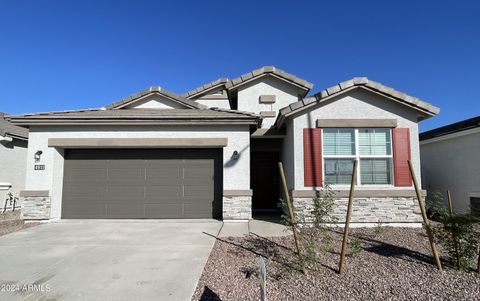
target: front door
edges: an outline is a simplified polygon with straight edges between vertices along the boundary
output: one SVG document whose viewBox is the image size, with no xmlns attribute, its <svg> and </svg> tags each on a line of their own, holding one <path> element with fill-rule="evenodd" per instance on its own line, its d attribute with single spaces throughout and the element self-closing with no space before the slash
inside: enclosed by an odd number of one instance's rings
<svg viewBox="0 0 480 301">
<path fill-rule="evenodd" d="M 252 203 L 252 209 L 257 211 L 268 211 L 279 210 L 278 204 L 279 202 L 279 193 L 278 166 L 279 156 L 278 152 L 252 152 L 251 157 L 251 183 L 253 192 Z"/>
</svg>

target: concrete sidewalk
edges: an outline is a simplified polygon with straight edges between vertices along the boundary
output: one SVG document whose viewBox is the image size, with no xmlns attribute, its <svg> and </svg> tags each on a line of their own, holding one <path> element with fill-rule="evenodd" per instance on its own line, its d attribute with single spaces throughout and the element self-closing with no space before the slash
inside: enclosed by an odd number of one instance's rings
<svg viewBox="0 0 480 301">
<path fill-rule="evenodd" d="M 287 228 L 278 221 L 258 220 L 253 219 L 248 221 L 240 222 L 224 221 L 224 222 L 219 234 L 219 237 L 240 237 L 252 233 L 264 237 L 269 237 L 286 236 L 291 234 L 291 230 L 287 230 Z"/>
<path fill-rule="evenodd" d="M 222 222 L 212 220 L 202 221 L 168 221 L 164 222 L 152 221 L 92 221 L 59 222 L 41 225 L 0 237 L 0 285 L 6 286 L 15 292 L 0 292 L 0 300 L 183 300 L 190 300 L 197 284 L 221 226 Z"/>
</svg>

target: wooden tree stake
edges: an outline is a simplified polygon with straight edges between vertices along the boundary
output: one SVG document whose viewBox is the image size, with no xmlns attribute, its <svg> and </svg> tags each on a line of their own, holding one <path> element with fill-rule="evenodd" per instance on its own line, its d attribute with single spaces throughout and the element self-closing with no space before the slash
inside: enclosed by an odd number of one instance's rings
<svg viewBox="0 0 480 301">
<path fill-rule="evenodd" d="M 353 197 L 355 186 L 357 170 L 357 166 L 358 162 L 356 159 L 354 162 L 350 188 L 349 199 L 347 209 L 347 213 L 345 223 L 343 239 L 342 245 L 341 254 L 338 273 L 341 274 L 344 270 L 347 245 L 349 229 L 350 222 L 353 204 Z"/>
<path fill-rule="evenodd" d="M 477 273 L 480 273 L 480 247 L 479 249 L 478 259 L 477 268 Z"/>
<path fill-rule="evenodd" d="M 414 171 L 413 166 L 410 160 L 408 160 L 408 163 L 412 180 L 413 181 L 417 197 L 423 220 L 426 228 L 427 236 L 428 236 L 435 262 L 436 266 L 437 266 L 438 270 L 442 271 L 442 267 L 438 252 L 436 248 L 434 240 L 433 235 L 428 218 L 426 214 L 426 211 L 424 203 L 422 198 L 420 189 L 418 185 Z"/>
<path fill-rule="evenodd" d="M 447 190 L 447 196 L 449 211 L 451 217 L 453 217 L 454 213 L 453 207 L 452 204 L 451 195 L 450 190 Z"/>
<path fill-rule="evenodd" d="M 292 231 L 293 233 L 296 250 L 296 252 L 298 256 L 301 260 L 302 271 L 303 274 L 306 275 L 306 268 L 302 258 L 301 257 L 302 253 L 301 255 L 300 243 L 298 238 L 297 227 L 296 219 L 295 218 L 293 205 L 291 203 L 285 176 L 282 162 L 277 163 L 279 167 L 279 171 L 284 192 L 285 200 L 287 204 L 288 209 L 290 218 L 290 221 L 292 225 Z"/>
</svg>

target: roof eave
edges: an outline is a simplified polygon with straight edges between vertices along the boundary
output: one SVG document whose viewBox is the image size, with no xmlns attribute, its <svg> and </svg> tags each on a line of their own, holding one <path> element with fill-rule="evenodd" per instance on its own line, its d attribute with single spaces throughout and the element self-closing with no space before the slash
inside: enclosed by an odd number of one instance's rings
<svg viewBox="0 0 480 301">
<path fill-rule="evenodd" d="M 225 87 L 225 85 L 229 80 L 226 78 L 220 78 L 218 79 L 199 87 L 191 90 L 181 95 L 182 96 L 188 99 L 190 99 L 198 96 L 208 92 L 212 90 L 223 86 Z"/>
<path fill-rule="evenodd" d="M 440 109 L 425 102 L 421 101 L 417 98 L 412 97 L 397 91 L 390 88 L 394 94 L 388 94 L 381 90 L 364 85 L 363 82 L 355 85 L 354 80 L 350 80 L 352 84 L 341 87 L 345 82 L 341 83 L 338 85 L 321 91 L 313 96 L 305 98 L 281 109 L 274 125 L 278 128 L 282 128 L 285 118 L 298 113 L 311 107 L 348 92 L 354 89 L 361 88 L 388 98 L 401 104 L 409 107 L 421 113 L 418 117 L 419 121 L 435 116 L 440 112 Z M 415 105 L 415 102 L 408 102 L 395 96 L 395 94 L 402 94 L 409 97 L 417 103 L 422 105 L 422 107 Z M 429 110 L 425 107 L 431 108 Z"/>
<path fill-rule="evenodd" d="M 172 119 L 152 120 L 144 119 L 146 120 L 132 119 L 55 119 L 31 120 L 26 119 L 22 120 L 14 120 L 13 122 L 18 125 L 25 126 L 41 126 L 74 125 L 232 125 L 230 124 L 238 125 L 242 124 L 247 125 L 258 125 L 258 122 L 256 118 L 234 119 L 209 119 L 206 118 L 202 119 Z"/>
</svg>

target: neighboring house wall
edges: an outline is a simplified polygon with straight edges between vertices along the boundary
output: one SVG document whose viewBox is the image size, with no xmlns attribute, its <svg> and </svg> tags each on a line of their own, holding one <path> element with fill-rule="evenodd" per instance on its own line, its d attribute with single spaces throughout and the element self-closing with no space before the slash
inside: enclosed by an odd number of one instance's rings
<svg viewBox="0 0 480 301">
<path fill-rule="evenodd" d="M 313 191 L 321 189 L 321 187 L 305 187 L 304 182 L 304 153 L 303 128 L 316 128 L 316 119 L 397 119 L 397 128 L 410 128 L 411 159 L 418 179 L 420 183 L 420 164 L 417 113 L 413 110 L 403 105 L 398 104 L 374 93 L 359 89 L 354 90 L 338 96 L 322 104 L 316 105 L 293 117 L 293 123 L 287 123 L 287 138 L 293 130 L 294 150 L 289 153 L 293 158 L 293 164 L 294 176 L 289 185 L 293 187 L 293 199 L 297 210 L 305 214 L 311 213 Z M 352 222 L 372 225 L 380 222 L 392 224 L 399 223 L 410 223 L 419 227 L 421 219 L 417 202 L 414 193 L 413 187 L 396 187 L 392 186 L 357 186 Z M 337 195 L 337 206 L 336 213 L 342 222 L 345 216 L 348 187 L 341 188 L 333 186 L 333 190 L 343 192 L 343 196 Z M 358 191 L 365 191 L 362 197 L 358 197 Z M 291 169 L 291 163 L 288 164 L 288 169 Z M 287 163 L 288 159 L 284 159 Z"/>
<path fill-rule="evenodd" d="M 0 183 L 9 183 L 13 186 L 7 190 L 3 190 L 0 186 L 0 205 L 2 210 L 8 193 L 12 192 L 15 197 L 19 197 L 19 192 L 25 188 L 25 173 L 27 154 L 27 141 L 16 139 L 12 141 L 1 140 L 0 136 Z M 17 201 L 17 206 L 20 206 L 20 200 Z"/>
<path fill-rule="evenodd" d="M 470 197 L 480 197 L 480 127 L 476 129 L 457 133 L 427 140 L 421 142 L 420 146 L 422 163 L 422 168 L 424 175 L 424 188 L 428 190 L 429 195 L 439 192 L 446 196 L 446 191 L 450 189 L 454 209 L 458 212 L 469 213 Z"/>
<path fill-rule="evenodd" d="M 266 76 L 240 86 L 238 89 L 238 110 L 252 112 L 258 114 L 262 112 L 274 112 L 274 115 L 270 116 L 264 116 L 262 124 L 262 128 L 270 128 L 274 123 L 278 115 L 278 111 L 292 103 L 298 101 L 298 91 L 296 87 L 281 80 L 268 76 Z M 272 103 L 262 103 L 259 97 L 263 95 L 274 95 L 276 100 Z"/>
<path fill-rule="evenodd" d="M 48 147 L 48 138 L 228 138 L 228 145 L 223 150 L 223 181 L 223 190 L 245 191 L 250 189 L 250 134 L 248 125 L 232 125 L 230 126 L 135 126 L 117 126 L 113 127 L 103 126 L 90 126 L 80 127 L 66 126 L 62 128 L 54 127 L 45 127 L 31 126 L 30 133 L 27 165 L 26 190 L 35 191 L 48 190 L 50 198 L 46 201 L 51 203 L 50 219 L 57 219 L 61 218 L 61 212 L 63 181 L 63 149 Z M 43 151 L 40 164 L 45 164 L 45 171 L 33 171 L 34 161 L 34 153 L 38 150 Z M 241 214 L 241 218 L 248 218 L 252 215 L 245 216 L 245 207 L 250 204 L 244 204 Z M 232 155 L 235 150 L 239 152 L 240 156 L 238 160 L 233 160 Z M 242 196 L 242 202 L 251 203 L 251 197 Z M 237 218 L 235 215 L 230 218 Z"/>
</svg>

